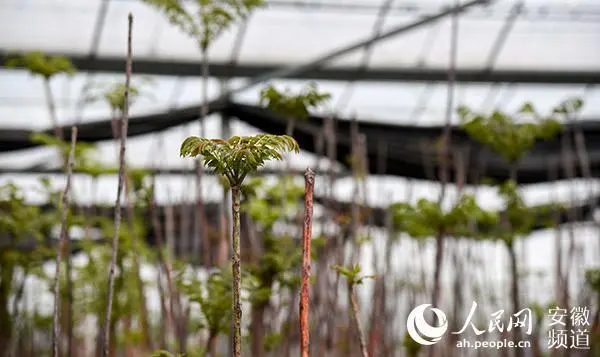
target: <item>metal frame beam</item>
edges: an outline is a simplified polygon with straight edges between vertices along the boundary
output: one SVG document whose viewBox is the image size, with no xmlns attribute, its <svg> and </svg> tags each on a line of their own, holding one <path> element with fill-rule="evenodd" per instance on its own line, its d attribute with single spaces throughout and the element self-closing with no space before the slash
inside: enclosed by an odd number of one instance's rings
<svg viewBox="0 0 600 357">
<path fill-rule="evenodd" d="M 319 69 L 331 61 L 335 59 L 353 52 L 357 50 L 371 46 L 376 43 L 396 36 L 402 33 L 409 32 L 413 30 L 440 20 L 450 15 L 461 13 L 474 6 L 489 4 L 493 0 L 473 0 L 454 7 L 448 7 L 436 14 L 425 16 L 421 19 L 406 25 L 400 25 L 376 36 L 371 36 L 350 44 L 318 57 L 313 60 L 303 64 L 287 66 L 252 78 L 247 84 L 234 90 L 233 92 L 240 92 L 253 87 L 256 85 L 274 78 L 287 78 Z"/>
<path fill-rule="evenodd" d="M 528 69 L 503 69 L 487 70 L 482 68 L 463 69 L 458 68 L 457 73 L 457 82 L 470 83 L 520 83 L 543 84 L 588 84 L 592 85 L 600 83 L 600 69 L 596 70 L 563 71 Z M 348 81 L 349 77 L 357 81 L 392 82 L 443 82 L 447 80 L 447 68 L 417 68 L 413 67 L 397 68 L 371 68 L 361 73 L 359 77 L 355 77 L 360 70 L 360 66 L 337 66 L 328 68 L 318 68 L 307 70 L 301 73 L 289 74 L 287 78 L 304 80 L 308 79 L 317 80 Z M 134 62 L 134 70 L 136 74 L 177 76 L 186 77 L 199 77 L 200 65 L 197 61 L 163 61 L 151 59 L 136 58 Z M 261 64 L 239 63 L 233 68 L 228 62 L 212 62 L 210 66 L 212 76 L 218 78 L 239 78 L 252 77 L 279 69 L 282 65 L 272 64 Z M 117 57 L 99 57 L 91 60 L 86 54 L 74 55 L 62 54 L 70 58 L 79 70 L 89 72 L 122 73 L 125 59 Z M 8 56 L 8 51 L 0 50 L 0 62 L 4 63 Z M 49 55 L 58 55 L 54 53 Z"/>
</svg>

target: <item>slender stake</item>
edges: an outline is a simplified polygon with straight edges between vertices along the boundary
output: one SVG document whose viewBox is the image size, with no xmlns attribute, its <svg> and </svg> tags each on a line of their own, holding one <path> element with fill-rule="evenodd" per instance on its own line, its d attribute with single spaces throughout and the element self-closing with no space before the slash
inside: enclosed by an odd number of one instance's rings
<svg viewBox="0 0 600 357">
<path fill-rule="evenodd" d="M 300 306 L 299 307 L 301 339 L 300 352 L 301 357 L 309 357 L 309 351 L 309 282 L 311 271 L 311 251 L 312 229 L 313 203 L 314 189 L 315 173 L 308 167 L 305 172 L 305 207 L 303 229 L 303 250 L 302 273 Z"/>
<path fill-rule="evenodd" d="M 53 346 L 53 357 L 59 357 L 60 331 L 60 283 L 61 263 L 63 259 L 63 251 L 65 248 L 67 237 L 67 222 L 68 210 L 70 203 L 70 195 L 71 181 L 73 169 L 75 148 L 77 137 L 77 128 L 73 125 L 71 135 L 71 145 L 67 165 L 67 182 L 62 196 L 61 219 L 60 242 L 57 249 L 54 283 L 54 295 L 55 303 L 54 308 L 52 346 Z"/>
<path fill-rule="evenodd" d="M 133 17 L 131 13 L 128 16 L 128 34 L 126 74 L 124 97 L 124 107 L 122 112 L 120 136 L 119 170 L 117 194 L 115 206 L 114 221 L 114 232 L 112 242 L 112 252 L 111 263 L 109 272 L 108 293 L 106 311 L 103 330 L 104 334 L 101 343 L 101 357 L 107 357 L 109 352 L 111 314 L 114 291 L 115 273 L 119 242 L 119 231 L 121 220 L 121 196 L 125 179 L 125 158 L 126 142 L 128 126 L 129 99 L 129 95 L 132 67 L 132 31 Z"/>
<path fill-rule="evenodd" d="M 233 357 L 241 357 L 241 326 L 242 312 L 240 296 L 241 294 L 241 263 L 240 230 L 240 211 L 241 191 L 239 186 L 232 186 L 232 211 L 233 233 L 232 231 L 233 255 L 232 259 L 233 261 L 232 267 L 233 281 L 233 313 L 234 317 L 233 322 Z"/>
</svg>

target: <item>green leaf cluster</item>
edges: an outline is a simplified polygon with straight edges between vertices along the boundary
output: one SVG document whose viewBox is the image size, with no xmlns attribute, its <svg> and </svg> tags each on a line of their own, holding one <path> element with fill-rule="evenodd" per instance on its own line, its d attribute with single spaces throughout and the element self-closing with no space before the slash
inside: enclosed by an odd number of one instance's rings
<svg viewBox="0 0 600 357">
<path fill-rule="evenodd" d="M 260 229 L 265 232 L 270 232 L 276 222 L 291 217 L 295 217 L 299 209 L 298 202 L 303 197 L 304 191 L 303 187 L 294 183 L 293 177 L 279 177 L 277 183 L 272 185 L 264 185 L 264 180 L 261 178 L 253 178 L 241 188 L 244 192 L 246 199 L 242 206 L 242 210 L 246 212 L 250 215 L 254 222 L 258 223 Z M 283 206 L 279 203 L 284 202 Z"/>
<path fill-rule="evenodd" d="M 273 282 L 278 282 L 281 286 L 290 288 L 299 284 L 297 269 L 301 263 L 302 253 L 301 248 L 292 236 L 277 234 L 272 230 L 276 222 L 296 215 L 298 208 L 298 203 L 304 192 L 303 187 L 294 183 L 293 179 L 289 177 L 282 177 L 273 185 L 264 185 L 264 180 L 260 178 L 255 178 L 248 183 L 255 187 L 251 195 L 246 196 L 246 200 L 242 206 L 242 210 L 248 212 L 260 231 L 263 238 L 263 252 L 257 264 L 248 266 L 248 271 L 259 280 L 252 292 L 252 300 L 257 303 L 266 303 L 271 298 Z M 280 203 L 283 197 L 285 204 L 283 208 Z M 262 182 L 263 186 L 255 186 Z"/>
<path fill-rule="evenodd" d="M 585 272 L 585 278 L 587 283 L 593 290 L 599 294 L 600 294 L 600 268 L 596 268 L 594 269 L 590 269 Z"/>
<path fill-rule="evenodd" d="M 402 342 L 403 347 L 406 349 L 406 353 L 408 357 L 414 357 L 418 356 L 419 353 L 423 346 L 412 339 L 408 333 L 409 332 L 405 332 Z"/>
<path fill-rule="evenodd" d="M 91 103 L 99 101 L 103 101 L 110 107 L 112 111 L 122 113 L 125 108 L 125 101 L 126 85 L 121 82 L 111 84 L 98 86 L 97 88 L 92 88 L 86 92 L 84 102 Z M 143 92 L 140 87 L 133 84 L 129 86 L 128 102 L 130 107 L 142 96 L 152 97 L 151 94 Z M 146 79 L 143 83 L 150 83 L 150 80 Z"/>
<path fill-rule="evenodd" d="M 247 174 L 256 170 L 270 160 L 282 160 L 284 152 L 289 151 L 299 152 L 299 147 L 297 143 L 292 137 L 285 135 L 258 134 L 258 135 L 245 137 L 235 136 L 227 140 L 202 138 L 193 136 L 185 139 L 180 148 L 180 156 L 185 157 L 191 157 L 202 156 L 204 165 L 212 169 L 217 173 L 226 177 L 232 186 L 240 187 Z"/>
<path fill-rule="evenodd" d="M 525 204 L 524 200 L 518 189 L 517 183 L 511 180 L 507 180 L 506 182 L 498 186 L 498 191 L 505 203 L 505 207 L 499 221 L 488 234 L 492 238 L 499 239 L 510 245 L 516 237 L 529 235 L 540 222 L 549 227 L 554 224 L 553 217 L 555 214 L 565 210 L 564 204 L 548 204 L 531 207 Z"/>
<path fill-rule="evenodd" d="M 526 102 L 516 115 L 512 116 L 499 111 L 496 111 L 489 116 L 472 112 L 469 108 L 462 106 L 458 109 L 458 113 L 461 119 L 462 126 L 469 136 L 503 156 L 509 163 L 516 163 L 527 152 L 532 148 L 538 140 L 547 140 L 558 134 L 562 129 L 562 125 L 553 116 L 543 117 L 536 112 L 532 104 Z M 519 115 L 533 118 L 533 121 L 521 124 L 517 124 L 516 119 Z"/>
<path fill-rule="evenodd" d="M 64 74 L 71 75 L 75 73 L 76 69 L 70 61 L 69 59 L 63 56 L 47 56 L 43 53 L 39 51 L 32 51 L 19 56 L 13 56 L 8 59 L 5 64 L 5 68 L 27 68 L 32 74 L 41 76 L 45 79 L 49 79 L 57 74 Z"/>
<path fill-rule="evenodd" d="M 360 265 L 356 264 L 350 267 L 347 267 L 336 265 L 331 266 L 331 269 L 335 270 L 339 274 L 347 279 L 349 285 L 358 285 L 362 284 L 366 280 L 375 278 L 375 275 L 360 275 L 361 271 Z"/>
<path fill-rule="evenodd" d="M 83 142 L 78 142 L 75 147 L 73 168 L 75 172 L 84 173 L 96 177 L 102 174 L 117 173 L 117 169 L 108 167 L 93 157 L 96 155 L 96 147 L 95 145 Z M 38 144 L 57 148 L 63 158 L 68 158 L 71 148 L 70 141 L 65 141 L 48 134 L 40 132 L 34 132 L 30 138 L 31 142 Z"/>
<path fill-rule="evenodd" d="M 211 272 L 203 284 L 196 276 L 184 278 L 183 274 L 178 275 L 176 282 L 181 291 L 193 302 L 199 305 L 202 318 L 200 325 L 201 328 L 205 328 L 215 335 L 228 332 L 232 319 L 231 305 L 232 297 L 232 282 L 231 273 L 226 269 L 220 269 L 216 271 Z"/>
<path fill-rule="evenodd" d="M 406 233 L 416 238 L 436 237 L 440 234 L 474 238 L 475 231 L 473 227 L 479 225 L 493 225 L 497 223 L 498 218 L 495 212 L 488 211 L 480 208 L 477 204 L 473 195 L 463 194 L 452 208 L 445 213 L 437 202 L 425 199 L 420 199 L 415 206 L 405 203 L 396 203 L 391 206 L 392 218 L 393 225 L 396 231 Z"/>
<path fill-rule="evenodd" d="M 234 23 L 238 20 L 247 18 L 254 9 L 265 6 L 264 0 L 193 0 L 198 9 L 191 11 L 185 7 L 181 1 L 177 0 L 141 0 L 152 6 L 167 16 L 169 22 L 197 41 L 199 46 L 202 51 L 206 51 L 214 40 Z"/>
<path fill-rule="evenodd" d="M 299 94 L 293 94 L 288 88 L 282 91 L 278 90 L 275 86 L 269 85 L 260 92 L 260 101 L 261 105 L 265 105 L 274 112 L 285 117 L 289 118 L 308 119 L 309 115 L 309 109 L 317 107 L 330 99 L 331 95 L 327 93 L 319 92 L 316 83 L 311 83 L 301 90 Z"/>
<path fill-rule="evenodd" d="M 165 350 L 158 350 L 154 352 L 153 353 L 151 357 L 184 357 L 184 355 L 180 354 L 173 354 Z"/>
</svg>

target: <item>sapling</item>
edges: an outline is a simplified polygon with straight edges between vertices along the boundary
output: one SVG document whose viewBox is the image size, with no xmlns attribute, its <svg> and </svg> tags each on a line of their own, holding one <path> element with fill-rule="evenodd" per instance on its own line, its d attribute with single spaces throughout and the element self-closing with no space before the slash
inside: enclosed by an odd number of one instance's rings
<svg viewBox="0 0 600 357">
<path fill-rule="evenodd" d="M 189 36 L 195 41 L 202 54 L 202 101 L 200 115 L 200 137 L 204 137 L 205 121 L 209 111 L 208 102 L 209 54 L 210 46 L 216 40 L 236 22 L 245 20 L 256 9 L 265 5 L 264 0 L 194 0 L 195 9 L 188 9 L 178 0 L 142 0 L 166 15 L 170 23 Z M 202 200 L 202 167 L 199 161 L 196 161 L 197 213 L 202 230 L 202 236 L 205 246 L 203 250 L 204 254 L 204 264 L 210 264 L 210 257 L 207 221 Z M 194 238 L 198 235 L 194 230 Z M 197 223 L 194 229 L 199 228 Z"/>
<path fill-rule="evenodd" d="M 374 278 L 374 276 L 360 276 L 361 267 L 357 264 L 348 268 L 341 266 L 332 266 L 332 268 L 347 279 L 348 295 L 348 300 L 351 308 L 353 321 L 355 325 L 358 336 L 362 357 L 369 357 L 365 341 L 364 334 L 360 317 L 360 312 L 356 290 L 356 285 L 363 284 L 364 280 Z"/>
<path fill-rule="evenodd" d="M 46 100 L 51 123 L 54 129 L 56 138 L 62 139 L 63 134 L 56 115 L 56 105 L 51 86 L 51 81 L 54 76 L 60 74 L 65 74 L 70 75 L 74 74 L 76 70 L 72 63 L 66 57 L 60 56 L 47 56 L 38 51 L 34 51 L 25 54 L 19 57 L 10 58 L 5 65 L 8 68 L 24 67 L 29 70 L 32 75 L 38 75 L 42 77 L 43 81 Z"/>
<path fill-rule="evenodd" d="M 0 351 L 7 352 L 14 349 L 10 347 L 13 338 L 15 338 L 14 329 L 18 324 L 15 316 L 11 316 L 9 309 L 10 294 L 15 282 L 15 273 L 20 266 L 26 274 L 32 271 L 31 267 L 52 257 L 52 251 L 37 245 L 33 252 L 20 252 L 17 245 L 24 240 L 34 238 L 37 243 L 45 239 L 44 233 L 48 232 L 51 226 L 50 221 L 41 211 L 39 207 L 27 204 L 24 195 L 24 190 L 12 183 L 0 185 L 0 232 L 4 236 L 10 238 L 7 245 L 0 250 L 0 325 Z M 52 327 L 52 315 L 50 317 L 44 331 L 50 331 Z M 26 279 L 27 275 L 22 278 Z"/>
<path fill-rule="evenodd" d="M 232 267 L 233 275 L 233 311 L 234 315 L 233 348 L 233 357 L 241 357 L 241 322 L 242 314 L 240 297 L 241 289 L 241 275 L 240 224 L 241 187 L 247 174 L 253 172 L 270 160 L 281 160 L 285 151 L 292 151 L 299 152 L 299 146 L 292 137 L 263 134 L 253 136 L 244 137 L 234 136 L 228 140 L 218 139 L 211 139 L 196 137 L 188 137 L 181 145 L 180 153 L 181 157 L 202 157 L 204 165 L 211 168 L 217 173 L 223 176 L 229 181 L 232 197 L 232 223 L 233 227 L 232 238 L 233 263 Z"/>
<path fill-rule="evenodd" d="M 292 93 L 289 89 L 279 90 L 274 85 L 269 85 L 260 92 L 260 103 L 266 106 L 274 112 L 287 118 L 286 135 L 293 136 L 295 125 L 297 120 L 306 120 L 309 116 L 309 110 L 317 108 L 332 97 L 329 93 L 320 92 L 316 84 L 312 83 L 305 87 L 297 94 Z"/>
<path fill-rule="evenodd" d="M 189 297 L 190 301 L 199 305 L 202 319 L 200 323 L 202 328 L 208 330 L 208 337 L 206 341 L 205 351 L 207 356 L 217 357 L 216 345 L 217 339 L 221 334 L 227 333 L 230 329 L 232 317 L 231 305 L 232 297 L 232 275 L 222 268 L 210 274 L 203 285 L 196 277 L 192 276 L 189 280 L 182 276 L 178 277 L 177 284 L 185 295 Z"/>
<path fill-rule="evenodd" d="M 125 99 L 125 93 L 127 89 L 124 83 L 118 82 L 117 83 L 105 84 L 89 90 L 85 95 L 84 102 L 91 103 L 101 101 L 108 105 L 110 109 L 112 119 L 111 124 L 111 128 L 114 139 L 118 141 L 119 135 L 119 126 L 118 128 L 119 119 L 122 115 L 124 108 L 126 104 Z M 131 83 L 128 89 L 128 104 L 130 108 L 138 98 L 142 96 L 147 96 L 153 98 L 150 94 L 143 92 L 140 87 Z M 146 79 L 145 78 L 144 83 L 150 83 L 150 80 Z"/>
<path fill-rule="evenodd" d="M 67 174 L 66 183 L 62 197 L 61 214 L 60 242 L 57 246 L 57 249 L 54 286 L 54 306 L 53 329 L 52 346 L 53 344 L 53 357 L 59 357 L 59 346 L 61 338 L 59 322 L 60 300 L 60 280 L 61 266 L 68 233 L 67 218 L 70 202 L 70 197 L 71 181 L 73 169 L 75 149 L 77 137 L 77 131 L 76 127 L 73 127 L 71 133 L 71 148 L 67 163 Z"/>
<path fill-rule="evenodd" d="M 391 206 L 392 212 L 392 218 L 394 229 L 398 232 L 405 232 L 415 238 L 438 237 L 441 235 L 447 236 L 464 237 L 469 237 L 472 233 L 469 226 L 473 223 L 484 224 L 489 224 L 494 222 L 496 218 L 494 213 L 481 209 L 477 204 L 473 195 L 463 194 L 449 211 L 444 211 L 441 207 L 439 201 L 432 201 L 424 199 L 420 199 L 415 206 L 405 203 L 396 203 Z M 440 280 L 441 270 L 441 260 L 436 259 L 432 297 L 436 307 L 437 306 L 441 288 Z M 439 250 L 435 252 L 438 254 Z"/>
<path fill-rule="evenodd" d="M 85 100 L 89 102 L 100 100 L 104 101 L 110 108 L 112 117 L 111 128 L 114 139 L 117 141 L 120 137 L 118 124 L 119 118 L 123 116 L 126 104 L 130 109 L 135 101 L 144 93 L 137 87 L 131 84 L 127 87 L 124 83 L 115 83 L 108 86 L 99 87 L 97 92 L 92 92 L 87 95 Z M 137 255 L 133 255 L 133 260 L 134 268 L 136 272 L 135 277 L 141 309 L 140 321 L 143 331 L 143 339 L 147 348 L 152 349 L 152 341 L 151 339 L 146 305 L 143 282 L 141 278 L 141 269 Z M 126 207 L 128 229 L 133 235 L 134 211 L 130 196 L 132 191 L 131 184 L 131 176 L 141 172 L 130 172 L 126 168 L 124 185 L 125 189 Z M 139 237 L 134 237 L 134 239 L 139 239 Z M 126 92 L 128 96 L 126 99 Z"/>
<path fill-rule="evenodd" d="M 133 17 L 131 12 L 128 17 L 128 36 L 126 74 L 125 85 L 124 106 L 121 120 L 120 137 L 119 168 L 117 194 L 115 206 L 114 225 L 114 232 L 112 242 L 112 255 L 109 273 L 107 305 L 104 319 L 103 330 L 104 334 L 101 337 L 101 357 L 107 357 L 109 352 L 109 332 L 111 320 L 113 293 L 119 241 L 119 231 L 121 220 L 121 196 L 123 189 L 123 185 L 125 178 L 125 154 L 128 123 L 129 101 L 129 88 L 131 79 L 132 67 L 132 31 Z"/>
<path fill-rule="evenodd" d="M 298 94 L 294 94 L 291 90 L 287 88 L 283 91 L 279 90 L 273 85 L 269 85 L 260 92 L 260 103 L 266 106 L 275 113 L 284 117 L 287 121 L 285 134 L 292 137 L 294 132 L 295 126 L 297 120 L 307 120 L 309 117 L 309 110 L 317 108 L 324 103 L 331 99 L 330 93 L 320 92 L 315 83 L 311 83 L 302 89 Z M 281 205 L 283 210 L 285 206 L 283 199 L 286 195 L 286 186 L 284 180 L 282 187 L 283 192 Z M 290 172 L 290 163 L 288 159 L 286 162 L 286 171 Z"/>
<path fill-rule="evenodd" d="M 275 353 L 286 355 L 291 334 L 291 326 L 296 320 L 293 316 L 297 296 L 296 291 L 299 284 L 300 278 L 295 272 L 300 268 L 302 257 L 302 252 L 297 243 L 292 237 L 276 231 L 275 226 L 277 222 L 285 221 L 299 212 L 292 212 L 291 208 L 298 209 L 297 203 L 302 197 L 304 190 L 302 186 L 287 182 L 287 190 L 283 200 L 287 204 L 282 208 L 272 204 L 281 200 L 283 181 L 293 181 L 289 177 L 280 177 L 277 183 L 272 185 L 265 185 L 263 178 L 253 178 L 247 181 L 243 187 L 244 200 L 241 210 L 246 212 L 250 222 L 254 225 L 249 229 L 250 234 L 255 231 L 262 236 L 262 241 L 256 240 L 252 247 L 252 263 L 248 267 L 249 272 L 256 278 L 256 283 L 251 292 L 252 305 L 251 310 L 251 326 L 252 332 L 251 351 L 253 357 L 264 357 L 266 351 L 276 348 L 281 351 Z M 288 317 L 283 319 L 280 332 L 267 334 L 265 319 L 265 314 L 269 310 L 275 287 L 278 287 L 278 296 L 283 295 L 285 290 L 289 290 L 291 297 L 291 301 L 288 305 Z M 279 316 L 280 305 L 271 311 L 274 316 Z M 272 325 L 278 325 L 277 319 L 271 319 Z"/>
<path fill-rule="evenodd" d="M 475 113 L 463 106 L 458 109 L 458 113 L 461 118 L 463 128 L 469 136 L 498 153 L 506 160 L 509 166 L 509 180 L 500 190 L 507 200 L 508 219 L 503 222 L 505 233 L 501 236 L 507 247 L 511 263 L 511 295 L 513 312 L 517 312 L 520 308 L 520 297 L 518 279 L 518 272 L 516 252 L 514 243 L 517 235 L 529 234 L 532 226 L 529 218 L 521 216 L 528 213 L 518 194 L 517 167 L 522 157 L 533 148 L 537 141 L 551 138 L 562 130 L 562 126 L 553 116 L 545 117 L 538 114 L 531 103 L 525 103 L 514 117 L 496 110 L 490 117 Z M 516 117 L 525 117 L 529 122 L 517 123 Z M 517 357 L 522 355 L 521 349 L 516 349 Z M 519 333 L 514 330 L 515 337 L 519 338 Z M 520 227 L 513 227 L 514 223 L 518 223 Z"/>
</svg>

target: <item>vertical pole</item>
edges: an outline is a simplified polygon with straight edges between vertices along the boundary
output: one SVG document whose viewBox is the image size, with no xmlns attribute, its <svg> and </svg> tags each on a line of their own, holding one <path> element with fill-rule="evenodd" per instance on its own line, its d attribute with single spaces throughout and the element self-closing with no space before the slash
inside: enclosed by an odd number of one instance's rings
<svg viewBox="0 0 600 357">
<path fill-rule="evenodd" d="M 301 357 L 308 357 L 309 355 L 309 292 L 309 283 L 311 271 L 311 251 L 312 229 L 313 203 L 314 189 L 315 173 L 308 167 L 305 172 L 305 207 L 303 229 L 303 249 L 302 272 L 301 290 L 300 307 L 299 305 L 301 340 L 300 352 Z"/>
</svg>

